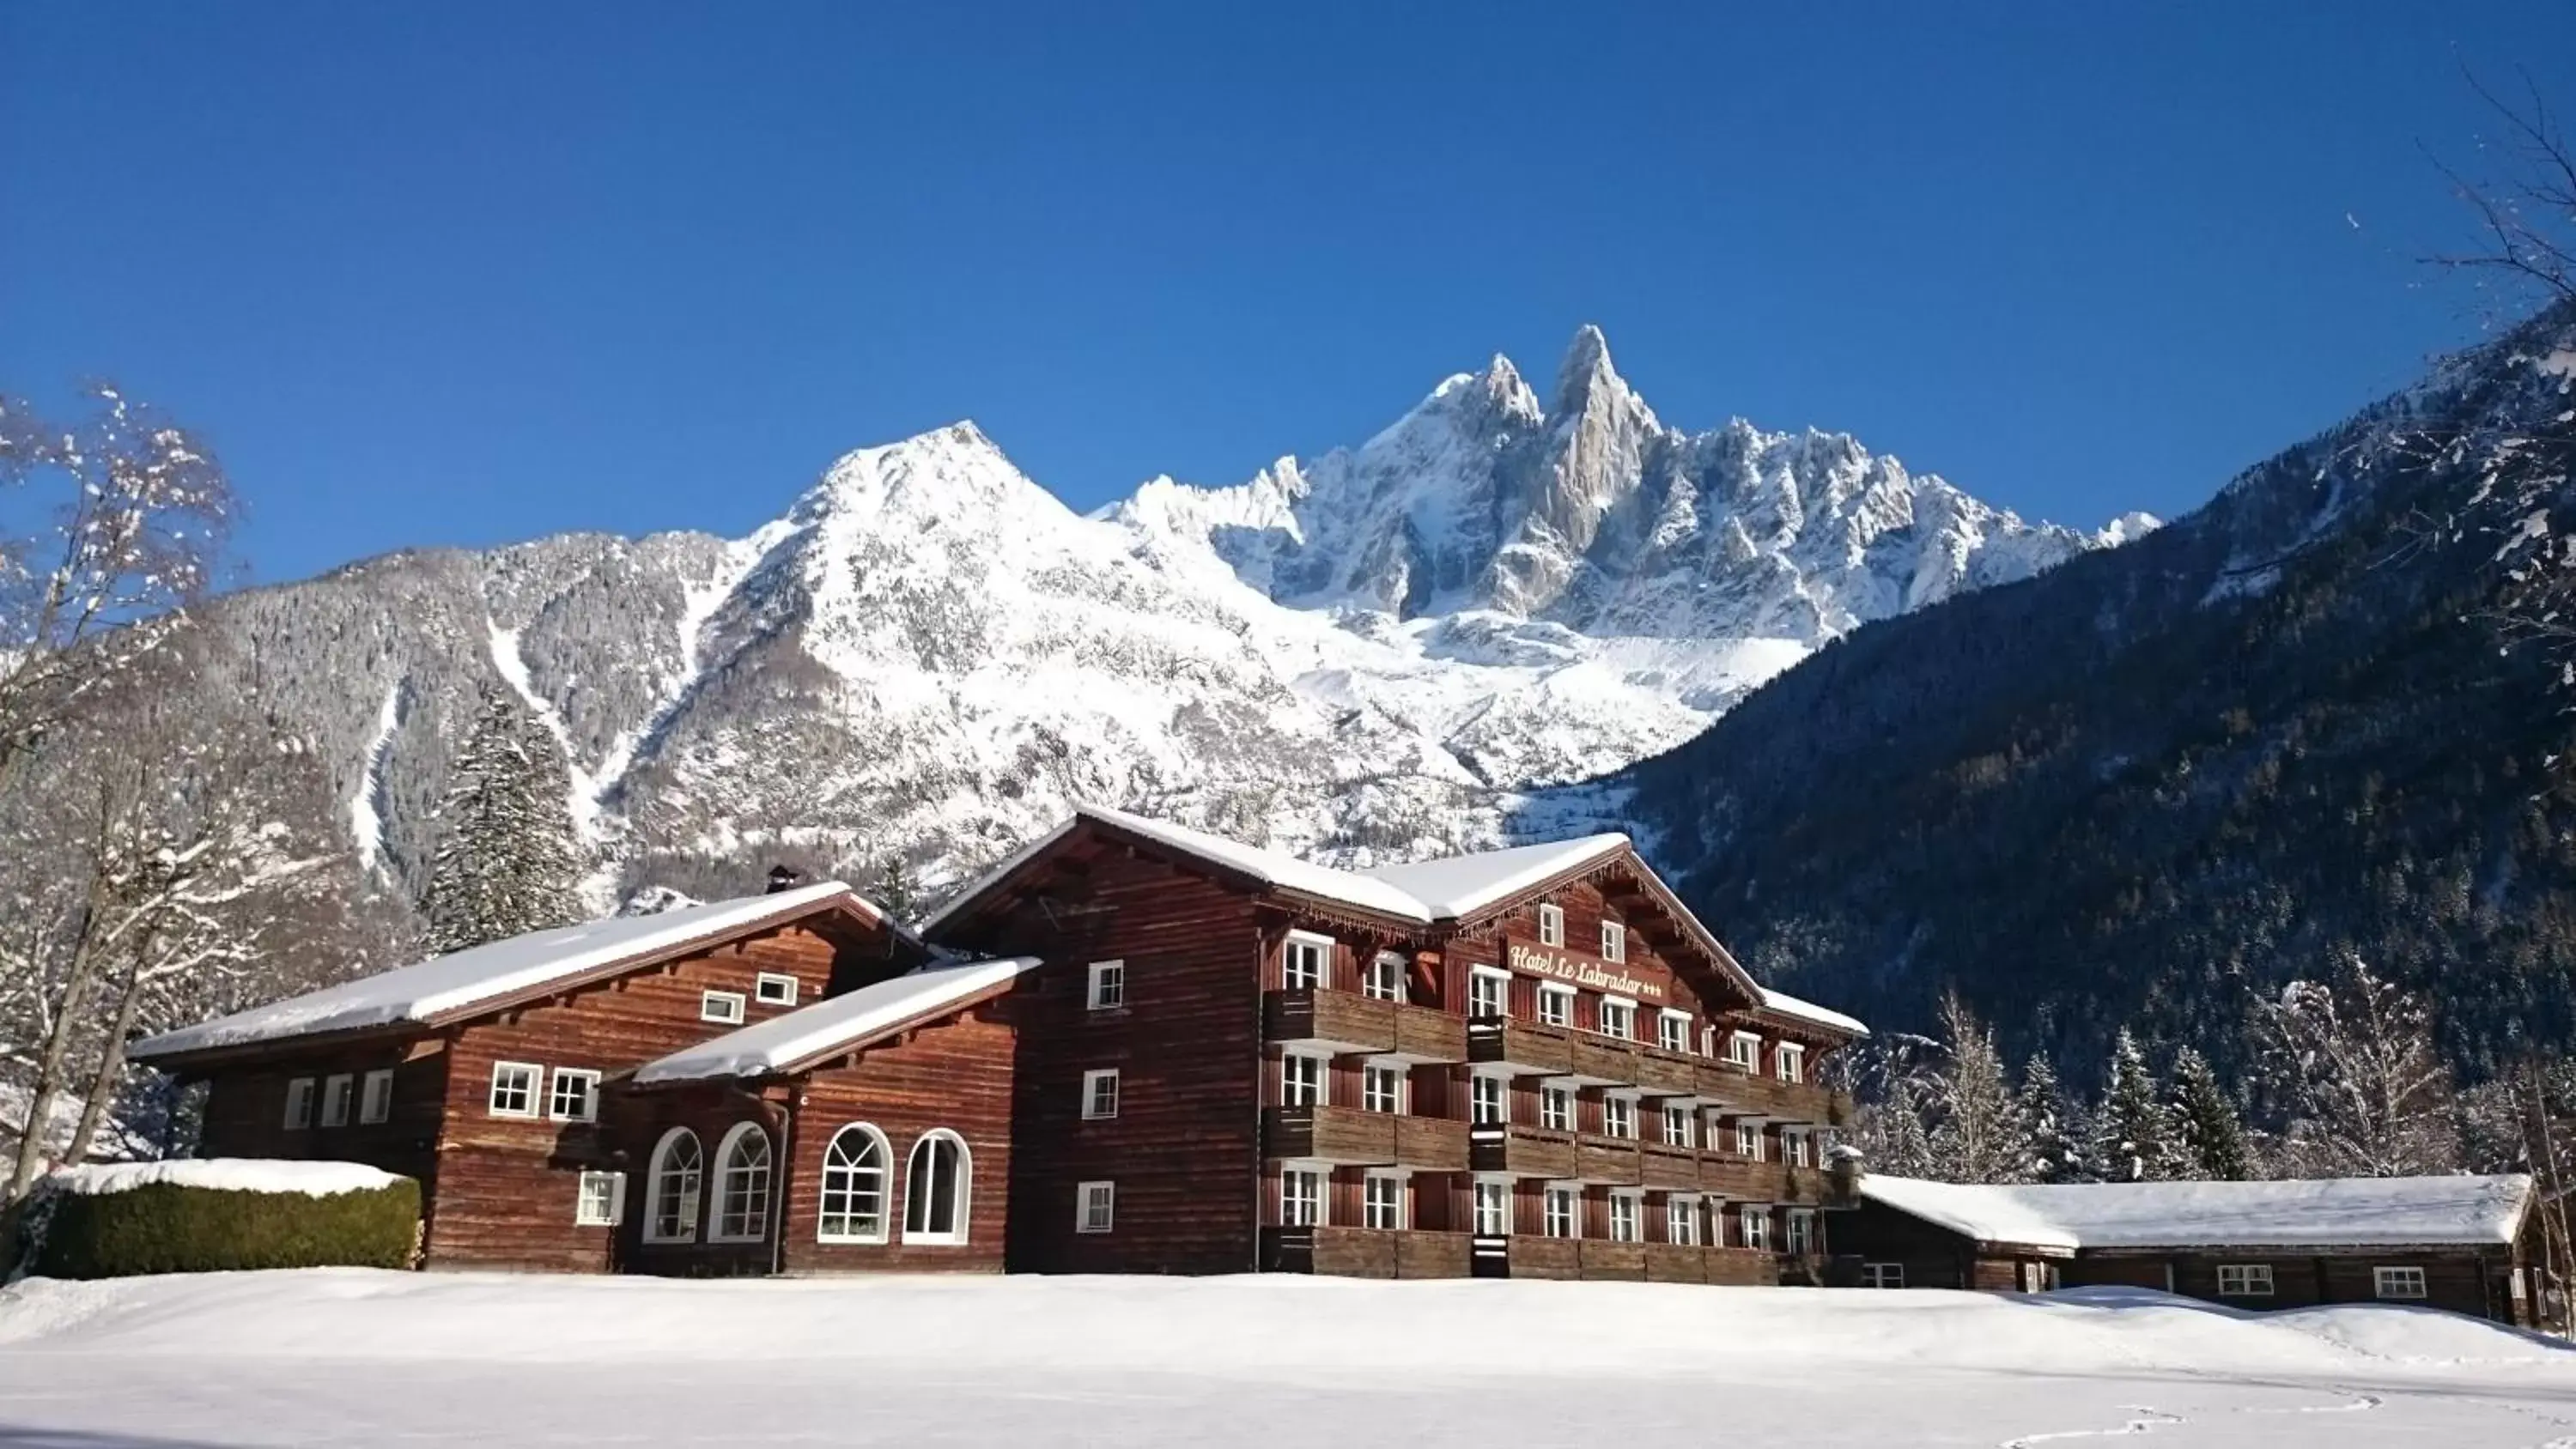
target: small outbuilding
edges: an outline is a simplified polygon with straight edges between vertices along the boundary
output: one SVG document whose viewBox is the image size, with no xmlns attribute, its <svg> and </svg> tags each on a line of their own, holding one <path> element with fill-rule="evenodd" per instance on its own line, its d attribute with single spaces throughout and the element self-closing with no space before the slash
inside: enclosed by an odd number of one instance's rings
<svg viewBox="0 0 2576 1449">
<path fill-rule="evenodd" d="M 1969 1186 L 1867 1173 L 1855 1182 L 1854 1207 L 1834 1229 L 1841 1277 L 1865 1286 L 2037 1291 L 2082 1284 L 2148 1287 L 2238 1307 L 2262 1309 L 2377 1301 L 2426 1305 L 2519 1325 L 2533 1321 L 2533 1179 L 2525 1175 Z"/>
</svg>

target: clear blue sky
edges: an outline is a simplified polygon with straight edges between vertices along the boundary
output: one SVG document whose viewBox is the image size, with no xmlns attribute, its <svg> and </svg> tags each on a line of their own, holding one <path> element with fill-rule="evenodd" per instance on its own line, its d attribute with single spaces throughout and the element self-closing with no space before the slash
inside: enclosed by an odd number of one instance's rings
<svg viewBox="0 0 2576 1449">
<path fill-rule="evenodd" d="M 2463 231 L 2423 145 L 2474 164 L 2489 123 L 2456 75 L 2462 59 L 2508 82 L 2517 62 L 2576 111 L 2576 5 L 2313 4 L 1909 6 L 1210 6 L 104 5 L 0 4 L 0 389 L 55 399 L 80 377 L 110 374 L 211 435 L 256 511 L 242 541 L 259 578 L 291 577 L 404 544 L 497 542 L 562 529 L 746 528 L 778 512 L 835 453 L 972 415 L 1039 481 L 1087 508 L 1156 473 L 1234 483 L 1274 456 L 1361 441 L 1444 376 L 1504 350 L 1543 380 L 1579 322 L 1603 323 L 1619 363 L 1671 423 L 1834 427 L 2024 513 L 2090 523 L 2131 507 L 2180 512 L 2244 466 L 2410 378 L 2426 356 L 2477 334 L 2479 302 L 2411 261 Z"/>
</svg>

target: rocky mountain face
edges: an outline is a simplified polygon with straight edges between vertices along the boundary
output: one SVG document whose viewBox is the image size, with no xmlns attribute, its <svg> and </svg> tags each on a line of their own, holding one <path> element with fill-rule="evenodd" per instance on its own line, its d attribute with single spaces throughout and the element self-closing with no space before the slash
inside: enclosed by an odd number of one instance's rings
<svg viewBox="0 0 2576 1449">
<path fill-rule="evenodd" d="M 2129 546 L 1851 631 L 1681 747 L 1619 775 L 1687 897 L 1769 981 L 1822 1000 L 1863 1004 L 1886 1028 L 1925 1027 L 1949 985 L 2001 1025 L 2008 1050 L 2042 1050 L 2089 1079 L 2121 1026 L 2242 1065 L 2249 1003 L 2295 978 L 2326 979 L 2351 952 L 2436 1004 L 2445 1055 L 2471 1074 L 2576 1037 L 2576 822 L 2570 812 L 2567 658 L 2499 612 L 2513 535 L 2565 526 L 2576 421 L 2576 308 L 2563 305 L 2508 337 L 2443 364 L 2424 383 L 2244 473 L 2202 509 Z"/>
<path fill-rule="evenodd" d="M 416 900 L 439 829 L 431 816 L 480 680 L 515 689 L 562 747 L 598 905 L 648 885 L 702 892 L 749 888 L 772 859 L 861 875 L 899 855 L 933 888 L 990 861 L 1082 799 L 1139 808 L 1265 842 L 1363 864 L 1624 820 L 1620 795 L 1581 783 L 1686 741 L 1763 681 L 1855 626 L 2039 571 L 2152 526 L 2136 517 L 2094 534 L 2025 523 L 1839 435 L 1669 429 L 1616 372 L 1598 331 L 1583 330 L 1544 403 L 1505 360 L 1452 379 L 1367 444 L 1308 462 L 1286 458 L 1242 486 L 1204 489 L 1159 478 L 1098 515 L 1080 517 L 1026 477 L 971 422 L 843 457 L 780 518 L 745 537 L 568 535 L 486 552 L 407 552 L 218 601 L 204 620 L 323 755 L 357 866 L 388 900 Z"/>
</svg>

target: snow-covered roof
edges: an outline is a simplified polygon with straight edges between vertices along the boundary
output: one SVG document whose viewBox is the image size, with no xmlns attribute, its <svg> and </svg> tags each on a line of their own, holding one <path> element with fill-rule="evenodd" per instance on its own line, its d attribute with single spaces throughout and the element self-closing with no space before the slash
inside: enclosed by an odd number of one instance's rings
<svg viewBox="0 0 2576 1449">
<path fill-rule="evenodd" d="M 2172 1248 L 2200 1246 L 2313 1247 L 2336 1245 L 2492 1245 L 2513 1240 L 2533 1187 L 2529 1175 L 2362 1178 L 2235 1182 L 2163 1182 L 2030 1185 L 1964 1185 L 1870 1174 L 1860 1178 L 1859 1191 L 1869 1199 L 1980 1241 L 2069 1249 Z"/>
<path fill-rule="evenodd" d="M 1417 900 L 1433 920 L 1465 917 L 1565 872 L 1619 852 L 1629 845 L 1629 837 L 1618 832 L 1378 868 L 1363 873 L 1364 877 L 1393 887 Z"/>
<path fill-rule="evenodd" d="M 486 1001 L 496 1001 L 615 964 L 659 954 L 808 913 L 818 906 L 838 901 L 882 922 L 883 913 L 837 880 L 781 892 L 706 903 L 645 916 L 615 917 L 521 935 L 362 978 L 136 1042 L 128 1054 L 138 1059 L 342 1030 L 431 1021 Z"/>
<path fill-rule="evenodd" d="M 42 1190 L 84 1196 L 113 1194 L 159 1183 L 214 1190 L 301 1194 L 316 1197 L 379 1190 L 401 1180 L 398 1176 L 367 1165 L 349 1162 L 218 1158 L 214 1159 L 169 1159 L 60 1168 L 42 1179 Z"/>
<path fill-rule="evenodd" d="M 1466 915 L 1581 864 L 1625 848 L 1629 839 L 1619 833 L 1452 857 L 1361 872 L 1316 865 L 1284 852 L 1250 845 L 1206 832 L 1106 807 L 1082 806 L 1063 824 L 1025 846 L 960 891 L 923 925 L 931 930 L 1086 820 L 1100 822 L 1254 879 L 1270 887 L 1426 925 Z"/>
<path fill-rule="evenodd" d="M 637 1085 L 722 1077 L 758 1077 L 790 1069 L 828 1053 L 857 1047 L 900 1026 L 932 1016 L 1011 980 L 1040 964 L 1035 957 L 1020 957 L 986 961 L 935 964 L 742 1028 L 644 1064 L 633 1075 Z"/>
<path fill-rule="evenodd" d="M 1762 988 L 1762 1004 L 1764 1009 L 1780 1014 L 1799 1018 L 1860 1036 L 1870 1035 L 1867 1026 L 1857 1019 L 1776 990 Z"/>
</svg>

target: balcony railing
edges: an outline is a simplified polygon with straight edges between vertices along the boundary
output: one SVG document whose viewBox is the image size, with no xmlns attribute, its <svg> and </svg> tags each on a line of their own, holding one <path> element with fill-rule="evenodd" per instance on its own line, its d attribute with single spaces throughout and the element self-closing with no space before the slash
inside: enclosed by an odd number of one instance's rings
<svg viewBox="0 0 2576 1449">
<path fill-rule="evenodd" d="M 1516 1124 L 1476 1126 L 1470 1129 L 1470 1165 L 1475 1171 L 1554 1179 L 1571 1179 L 1577 1175 L 1576 1137 L 1570 1133 Z"/>
<path fill-rule="evenodd" d="M 1307 1272 L 1371 1278 L 1462 1278 L 1470 1275 L 1470 1237 L 1466 1233 L 1372 1229 L 1344 1226 L 1322 1226 L 1303 1228 L 1264 1228 L 1260 1237 L 1264 1270 Z"/>
<path fill-rule="evenodd" d="M 1271 1157 L 1298 1158 L 1355 1166 L 1405 1166 L 1438 1171 L 1464 1170 L 1468 1165 L 1467 1124 L 1453 1120 L 1376 1112 L 1350 1106 L 1267 1107 L 1263 1119 L 1264 1152 Z"/>
<path fill-rule="evenodd" d="M 1466 1023 L 1468 1060 L 1480 1064 L 1506 1064 L 1526 1073 L 1559 1076 L 1571 1073 L 1574 1035 L 1569 1029 L 1509 1020 L 1481 1019 Z"/>
<path fill-rule="evenodd" d="M 1467 1061 L 1466 1022 L 1438 1009 L 1338 990 L 1306 987 L 1271 991 L 1264 996 L 1264 1031 L 1268 1041 L 1345 1053 L 1361 1053 L 1398 1056 L 1425 1063 L 1453 1063 Z"/>
<path fill-rule="evenodd" d="M 1730 1062 L 1701 1060 L 1696 1064 L 1697 1094 L 1724 1109 L 1774 1120 L 1838 1125 L 1850 1120 L 1851 1098 L 1812 1082 L 1782 1082 L 1775 1077 L 1757 1074 Z"/>
</svg>

